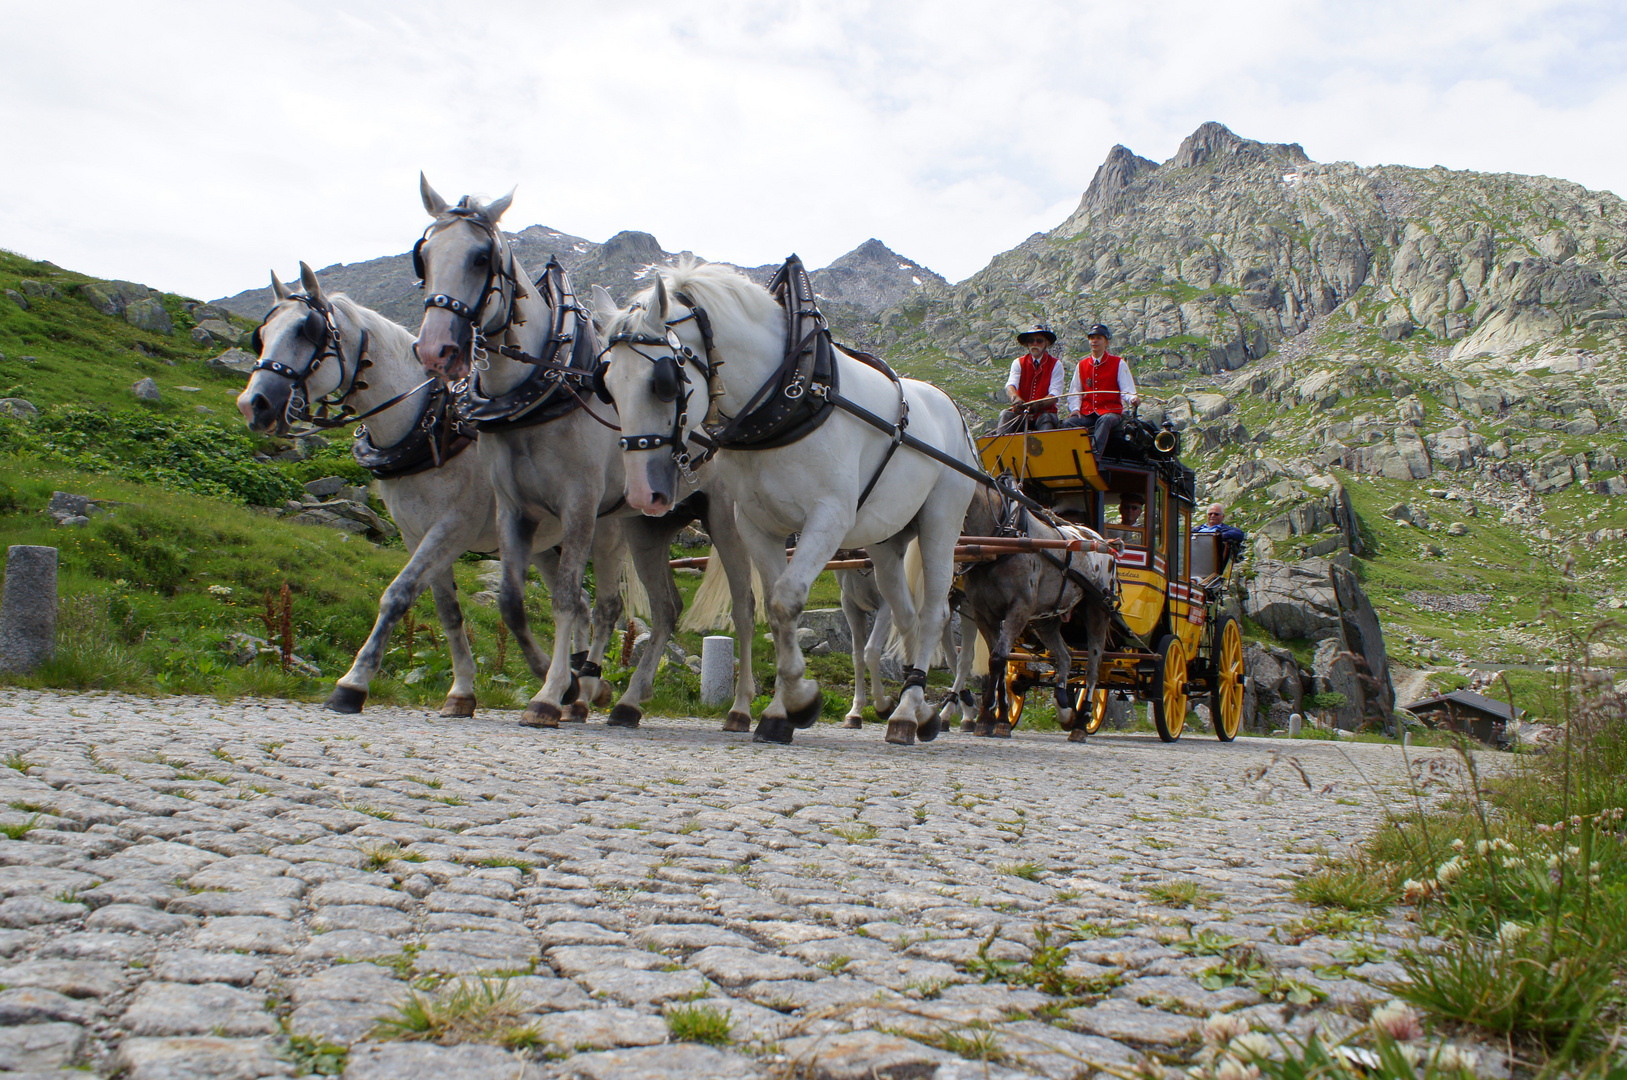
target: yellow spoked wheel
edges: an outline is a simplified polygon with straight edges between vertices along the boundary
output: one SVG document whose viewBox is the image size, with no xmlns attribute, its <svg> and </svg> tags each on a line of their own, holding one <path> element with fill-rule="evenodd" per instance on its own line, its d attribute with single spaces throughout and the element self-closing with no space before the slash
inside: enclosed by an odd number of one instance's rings
<svg viewBox="0 0 1627 1080">
<path fill-rule="evenodd" d="M 1104 721 L 1107 709 L 1108 693 L 1107 689 L 1099 688 L 1087 698 L 1086 687 L 1081 686 L 1075 702 L 1075 730 L 1081 730 L 1088 735 L 1093 735 L 1099 731 Z"/>
<path fill-rule="evenodd" d="M 1006 690 L 1008 706 L 1008 714 L 1007 721 L 1011 727 L 1015 728 L 1018 724 L 1024 708 L 1026 691 L 1018 690 L 1017 684 L 1022 672 L 1015 664 L 1008 664 L 1006 674 Z"/>
<path fill-rule="evenodd" d="M 1214 671 L 1211 680 L 1210 711 L 1214 730 L 1220 741 L 1233 741 L 1241 728 L 1244 692 L 1244 660 L 1239 623 L 1230 616 L 1224 616 L 1214 637 Z"/>
<path fill-rule="evenodd" d="M 1161 657 L 1157 695 L 1151 703 L 1154 724 L 1160 738 L 1163 742 L 1175 742 L 1183 731 L 1188 702 L 1185 686 L 1187 681 L 1187 659 L 1184 645 L 1173 635 L 1167 635 L 1160 644 L 1157 651 Z"/>
</svg>

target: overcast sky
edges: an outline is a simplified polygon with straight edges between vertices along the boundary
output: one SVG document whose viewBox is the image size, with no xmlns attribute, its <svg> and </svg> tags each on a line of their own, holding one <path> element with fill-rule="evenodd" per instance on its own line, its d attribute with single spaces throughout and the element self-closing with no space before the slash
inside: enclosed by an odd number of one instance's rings
<svg viewBox="0 0 1627 1080">
<path fill-rule="evenodd" d="M 354 261 L 407 250 L 426 221 L 415 187 L 420 168 L 445 197 L 519 189 L 505 225 L 545 224 L 600 242 L 623 228 L 652 232 L 665 247 L 753 266 L 796 252 L 817 268 L 873 236 L 955 281 L 969 276 L 999 252 L 1064 219 L 1115 142 L 1162 162 L 1199 123 L 1217 119 L 1245 137 L 1302 144 L 1313 159 L 1540 173 L 1627 193 L 1627 4 L 1525 0 L 1319 2 L 1192 0 L 681 0 L 541 0 L 472 4 L 293 0 L 275 4 L 0 2 L 0 246 L 75 269 L 209 298 L 265 284 L 267 268 Z"/>
</svg>

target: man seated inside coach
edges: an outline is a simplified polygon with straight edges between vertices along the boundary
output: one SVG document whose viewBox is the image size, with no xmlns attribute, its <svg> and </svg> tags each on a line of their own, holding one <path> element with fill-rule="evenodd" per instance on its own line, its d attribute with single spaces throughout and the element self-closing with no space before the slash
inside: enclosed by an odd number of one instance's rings
<svg viewBox="0 0 1627 1080">
<path fill-rule="evenodd" d="M 1196 527 L 1192 531 L 1194 536 L 1203 535 L 1213 535 L 1218 537 L 1223 549 L 1217 560 L 1216 572 L 1223 570 L 1227 564 L 1237 557 L 1246 538 L 1246 533 L 1239 527 L 1225 523 L 1225 509 L 1220 503 L 1213 503 L 1207 506 L 1205 523 Z"/>
</svg>

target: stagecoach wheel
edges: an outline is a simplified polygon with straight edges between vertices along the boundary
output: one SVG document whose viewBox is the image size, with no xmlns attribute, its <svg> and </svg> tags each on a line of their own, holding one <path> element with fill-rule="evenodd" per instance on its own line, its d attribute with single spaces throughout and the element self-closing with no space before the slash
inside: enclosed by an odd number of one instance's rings
<svg viewBox="0 0 1627 1080">
<path fill-rule="evenodd" d="M 1182 733 L 1188 702 L 1185 686 L 1187 681 L 1187 659 L 1185 649 L 1175 635 L 1166 635 L 1157 650 L 1161 659 L 1156 697 L 1150 702 L 1154 725 L 1163 742 L 1175 742 Z"/>
<path fill-rule="evenodd" d="M 1108 703 L 1108 690 L 1099 687 L 1087 698 L 1085 687 L 1081 687 L 1076 699 L 1075 710 L 1075 731 L 1081 731 L 1087 735 L 1094 735 L 1100 730 L 1105 719 Z"/>
<path fill-rule="evenodd" d="M 1240 627 L 1235 618 L 1224 616 L 1214 638 L 1214 670 L 1211 679 L 1210 711 L 1215 732 L 1220 741 L 1233 741 L 1241 727 L 1244 691 L 1244 663 Z"/>
<path fill-rule="evenodd" d="M 1018 724 L 1025 705 L 1026 690 L 1018 690 L 1019 671 L 1016 664 L 1008 664 L 1006 678 L 1006 691 L 1008 706 L 1007 724 L 1014 729 Z"/>
</svg>

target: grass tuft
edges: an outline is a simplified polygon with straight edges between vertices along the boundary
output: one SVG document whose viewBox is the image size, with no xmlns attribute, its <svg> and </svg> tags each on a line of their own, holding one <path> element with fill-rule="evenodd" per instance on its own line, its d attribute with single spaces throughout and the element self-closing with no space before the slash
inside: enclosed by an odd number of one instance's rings
<svg viewBox="0 0 1627 1080">
<path fill-rule="evenodd" d="M 677 1005 L 668 1010 L 665 1017 L 672 1042 L 692 1042 L 725 1047 L 733 1042 L 732 1031 L 733 1027 L 732 1014 L 729 1010 L 720 1010 L 716 1006 L 703 1004 Z"/>
<path fill-rule="evenodd" d="M 461 979 L 430 994 L 415 990 L 396 1009 L 396 1015 L 379 1021 L 371 1036 L 378 1040 L 427 1041 L 448 1045 L 463 1043 L 482 1043 L 502 1045 L 519 1037 L 516 1022 L 523 1012 L 505 979 Z"/>
</svg>

